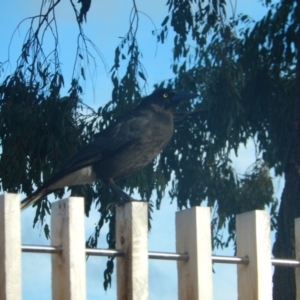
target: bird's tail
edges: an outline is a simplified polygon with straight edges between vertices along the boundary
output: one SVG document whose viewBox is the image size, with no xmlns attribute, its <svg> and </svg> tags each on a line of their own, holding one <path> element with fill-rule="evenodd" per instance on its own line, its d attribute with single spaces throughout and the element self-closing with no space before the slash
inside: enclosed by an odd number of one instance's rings
<svg viewBox="0 0 300 300">
<path fill-rule="evenodd" d="M 38 200 L 43 197 L 47 195 L 53 191 L 50 190 L 44 189 L 39 190 L 38 188 L 38 190 L 33 193 L 33 194 L 21 201 L 21 210 L 24 210 Z"/>
</svg>

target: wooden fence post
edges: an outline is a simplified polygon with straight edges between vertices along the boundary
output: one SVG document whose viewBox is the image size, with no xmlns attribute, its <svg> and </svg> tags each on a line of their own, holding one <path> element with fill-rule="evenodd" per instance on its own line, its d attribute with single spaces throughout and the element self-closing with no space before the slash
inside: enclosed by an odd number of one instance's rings
<svg viewBox="0 0 300 300">
<path fill-rule="evenodd" d="M 5 194 L 0 196 L 0 300 L 20 300 L 22 291 L 21 284 L 21 236 L 20 213 L 20 199 L 19 195 L 13 194 Z"/>
<path fill-rule="evenodd" d="M 245 300 L 272 300 L 272 279 L 271 256 L 270 225 L 270 219 L 268 213 L 265 211 L 259 211 L 258 210 L 236 215 L 236 232 L 237 256 L 249 256 L 249 265 L 238 265 L 238 299 Z"/>
<path fill-rule="evenodd" d="M 213 299 L 212 274 L 212 261 L 211 236 L 210 213 L 210 207 L 193 207 L 193 208 L 177 212 L 176 215 L 176 252 L 181 253 L 188 252 L 189 256 L 188 262 L 182 261 L 177 261 L 178 273 L 178 300 L 209 300 Z"/>
<path fill-rule="evenodd" d="M 72 197 L 52 203 L 51 230 L 51 246 L 61 246 L 63 250 L 61 254 L 52 254 L 52 299 L 75 300 L 82 300 L 86 299 L 86 261 L 85 248 L 84 203 L 84 199 L 77 197 Z"/>
<path fill-rule="evenodd" d="M 139 201 L 135 201 L 116 208 L 116 249 L 122 249 L 126 252 L 125 257 L 121 257 L 117 258 L 117 294 L 118 300 L 148 300 L 148 203 Z"/>
<path fill-rule="evenodd" d="M 295 258 L 296 260 L 300 260 L 300 218 L 296 218 L 295 221 Z M 298 266 L 296 269 L 295 267 L 296 285 L 296 299 L 299 300 L 300 300 L 300 269 Z"/>
</svg>

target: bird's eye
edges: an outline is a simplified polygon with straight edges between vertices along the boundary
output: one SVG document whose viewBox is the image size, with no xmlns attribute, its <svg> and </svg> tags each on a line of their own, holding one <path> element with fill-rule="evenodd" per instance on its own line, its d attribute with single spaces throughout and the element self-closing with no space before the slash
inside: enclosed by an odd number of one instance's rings
<svg viewBox="0 0 300 300">
<path fill-rule="evenodd" d="M 168 98 L 169 95 L 166 93 L 164 93 L 163 96 L 164 98 Z"/>
</svg>

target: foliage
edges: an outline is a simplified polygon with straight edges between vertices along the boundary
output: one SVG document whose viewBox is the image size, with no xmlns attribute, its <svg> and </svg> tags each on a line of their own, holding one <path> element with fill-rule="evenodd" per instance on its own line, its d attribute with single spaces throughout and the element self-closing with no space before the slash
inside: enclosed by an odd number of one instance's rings
<svg viewBox="0 0 300 300">
<path fill-rule="evenodd" d="M 152 30 L 159 43 L 164 43 L 172 36 L 174 45 L 172 68 L 175 78 L 157 84 L 200 93 L 202 102 L 184 103 L 180 109 L 190 116 L 177 124 L 174 137 L 167 149 L 154 161 L 142 171 L 118 183 L 131 193 L 137 191 L 143 200 L 150 201 L 151 197 L 156 197 L 156 207 L 159 208 L 168 186 L 171 199 L 177 201 L 179 209 L 200 204 L 204 202 L 213 207 L 216 213 L 212 223 L 215 229 L 214 246 L 225 247 L 235 237 L 234 214 L 269 206 L 272 214 L 272 226 L 277 228 L 276 215 L 277 199 L 273 199 L 273 187 L 269 169 L 274 167 L 276 174 L 283 175 L 293 137 L 294 97 L 296 86 L 296 50 L 299 44 L 296 34 L 299 22 L 299 6 L 293 0 L 283 0 L 275 4 L 268 0 L 264 4 L 269 6 L 269 11 L 263 19 L 256 23 L 246 15 L 226 17 L 226 0 L 191 1 L 187 0 L 167 0 L 168 14 L 163 20 L 159 29 Z M 82 91 L 80 82 L 86 79 L 86 71 L 95 60 L 90 51 L 90 46 L 99 54 L 94 44 L 85 36 L 82 26 L 92 3 L 88 0 L 79 1 L 81 8 L 79 12 L 73 1 L 70 1 L 79 30 L 76 59 L 74 63 L 73 78 L 68 97 L 61 97 L 60 92 L 64 82 L 57 51 L 58 40 L 55 10 L 60 0 L 42 1 L 41 14 L 31 18 L 31 24 L 25 39 L 15 72 L 0 84 L 0 141 L 2 149 L 0 168 L 1 189 L 8 191 L 19 191 L 29 194 L 34 186 L 38 186 L 56 170 L 80 147 L 91 140 L 96 132 L 103 129 L 137 104 L 141 97 L 141 90 L 147 79 L 146 71 L 141 62 L 142 57 L 137 38 L 140 12 L 134 0 L 129 22 L 129 30 L 115 50 L 115 58 L 110 72 L 113 85 L 112 100 L 95 112 L 84 104 L 80 98 Z M 109 204 L 117 201 L 117 196 L 98 182 L 93 185 L 70 188 L 73 194 L 85 196 L 87 216 L 94 202 L 100 214 L 100 219 L 95 229 L 95 233 L 87 242 L 87 246 L 96 247 L 101 228 L 105 222 L 109 222 L 111 230 L 107 238 L 110 248 L 114 246 L 114 210 L 108 208 Z M 238 153 L 239 145 L 246 144 L 249 139 L 253 139 L 257 146 L 257 156 L 262 156 L 245 175 L 236 174 L 230 159 L 230 153 Z M 49 204 L 44 200 L 37 204 L 36 222 L 49 212 Z M 53 38 L 53 51 L 47 54 L 42 47 L 47 33 Z M 109 261 L 105 275 L 105 289 L 110 284 L 113 261 Z M 227 226 L 229 234 L 228 240 L 221 239 L 219 230 Z M 198 109 L 202 113 L 190 114 Z M 56 196 L 62 196 L 61 190 Z"/>
</svg>

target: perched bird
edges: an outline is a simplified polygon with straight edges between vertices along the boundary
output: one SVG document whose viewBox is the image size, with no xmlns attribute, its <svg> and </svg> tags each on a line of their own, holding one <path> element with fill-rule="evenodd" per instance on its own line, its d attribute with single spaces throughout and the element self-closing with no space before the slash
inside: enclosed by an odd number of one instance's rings
<svg viewBox="0 0 300 300">
<path fill-rule="evenodd" d="M 166 146 L 170 140 L 173 134 L 174 110 L 181 101 L 191 99 L 197 97 L 197 94 L 180 92 L 169 89 L 158 89 L 148 96 L 142 99 L 138 106 L 134 109 L 126 114 L 113 124 L 102 131 L 96 134 L 92 142 L 84 147 L 72 157 L 60 171 L 50 178 L 30 196 L 21 202 L 21 210 L 25 209 L 39 199 L 58 189 L 68 186 L 87 184 L 92 183 L 97 180 L 101 181 L 119 194 L 122 202 L 126 202 L 131 200 L 130 196 L 117 186 L 114 181 L 128 176 L 141 169 L 153 160 Z"/>
</svg>

